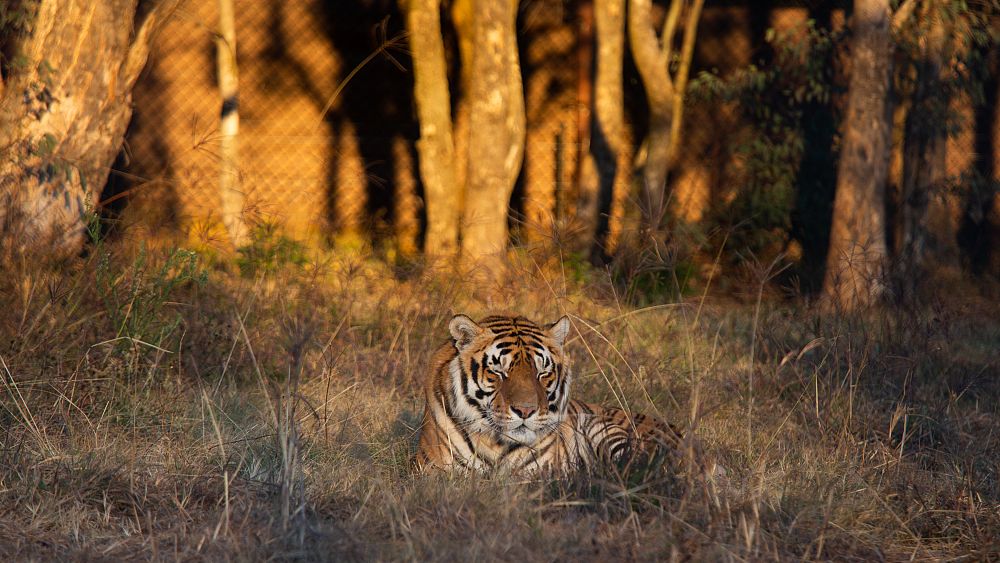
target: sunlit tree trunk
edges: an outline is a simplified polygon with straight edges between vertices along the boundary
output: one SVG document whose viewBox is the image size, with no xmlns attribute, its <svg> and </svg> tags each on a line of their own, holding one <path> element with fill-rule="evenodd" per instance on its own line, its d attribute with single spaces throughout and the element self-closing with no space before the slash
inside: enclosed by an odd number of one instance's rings
<svg viewBox="0 0 1000 563">
<path fill-rule="evenodd" d="M 407 14 L 407 22 L 410 46 L 413 54 L 415 89 L 415 100 L 420 126 L 420 138 L 417 142 L 420 171 L 424 187 L 427 215 L 425 250 L 430 255 L 452 255 L 457 251 L 460 219 L 460 186 L 456 177 L 456 157 L 452 127 L 451 104 L 444 48 L 440 25 L 440 0 L 411 0 Z"/>
<path fill-rule="evenodd" d="M 342 119 L 336 132 L 336 143 L 334 168 L 335 186 L 333 209 L 334 228 L 340 241 L 349 244 L 356 244 L 360 239 L 368 202 L 367 181 L 357 128 L 350 120 Z"/>
<path fill-rule="evenodd" d="M 221 98 L 220 145 L 220 188 L 222 219 L 231 241 L 237 248 L 246 245 L 248 241 L 248 231 L 244 216 L 245 211 L 244 198 L 240 181 L 239 164 L 239 119 L 237 51 L 233 0 L 219 0 L 219 33 L 216 38 L 218 83 Z"/>
<path fill-rule="evenodd" d="M 95 208 L 131 116 L 131 90 L 146 61 L 151 37 L 160 22 L 176 8 L 177 0 L 158 2 L 134 29 L 137 0 L 39 0 L 30 33 L 11 41 L 12 61 L 24 61 L 11 68 L 0 101 L 0 146 L 4 154 L 0 162 L 0 245 L 6 249 L 38 248 L 59 255 L 74 255 L 84 242 L 87 212 Z"/>
<path fill-rule="evenodd" d="M 422 208 L 418 194 L 414 163 L 409 140 L 401 136 L 396 136 L 392 143 L 392 156 L 395 162 L 393 204 L 394 228 L 399 253 L 405 257 L 414 257 L 419 251 L 419 232 L 420 222 L 419 218 Z M 457 228 L 457 216 L 453 228 Z"/>
<path fill-rule="evenodd" d="M 594 86 L 594 103 L 595 109 L 590 129 L 590 147 L 598 175 L 598 196 L 594 202 L 581 202 L 579 214 L 586 219 L 585 225 L 589 227 L 591 216 L 595 224 L 590 236 L 595 242 L 591 255 L 592 261 L 599 261 L 599 256 L 610 251 L 608 240 L 597 240 L 608 233 L 610 223 L 610 208 L 616 194 L 628 190 L 631 172 L 627 154 L 623 98 L 623 60 L 625 25 L 625 0 L 595 0 L 596 53 L 596 78 Z"/>
<path fill-rule="evenodd" d="M 475 7 L 474 0 L 454 0 L 452 3 L 451 16 L 457 39 L 458 47 L 459 75 L 458 79 L 459 89 L 457 100 L 453 100 L 454 114 L 454 133 L 456 182 L 459 192 L 459 213 L 461 216 L 464 206 L 469 166 L 469 128 L 470 110 L 472 102 L 471 95 L 473 87 L 473 53 L 475 52 L 473 11 Z"/>
<path fill-rule="evenodd" d="M 515 29 L 517 0 L 479 0 L 474 4 L 473 21 L 475 48 L 472 67 L 473 80 L 470 93 L 469 140 L 469 158 L 462 237 L 462 255 L 473 263 L 481 263 L 483 258 L 502 252 L 506 247 L 508 235 L 507 220 L 510 197 L 522 163 L 524 147 L 525 123 L 524 105 Z"/>
<path fill-rule="evenodd" d="M 873 303 L 884 291 L 884 272 L 887 256 L 885 213 L 885 191 L 891 147 L 891 114 L 889 102 L 893 50 L 888 0 L 854 0 L 851 74 L 831 229 L 831 237 L 824 283 L 824 292 L 840 310 L 854 310 Z"/>
<path fill-rule="evenodd" d="M 649 131 L 646 143 L 646 156 L 643 165 L 643 201 L 642 209 L 645 227 L 656 230 L 661 226 L 667 207 L 667 175 L 675 157 L 681 132 L 685 93 L 703 0 L 695 0 L 688 6 L 684 24 L 679 28 L 684 0 L 673 0 L 670 5 L 662 35 L 659 39 L 653 25 L 651 0 L 629 0 L 628 29 L 631 50 L 644 85 L 649 107 Z M 673 55 L 673 45 L 679 31 L 684 33 L 675 74 L 671 75 L 670 68 Z"/>
</svg>

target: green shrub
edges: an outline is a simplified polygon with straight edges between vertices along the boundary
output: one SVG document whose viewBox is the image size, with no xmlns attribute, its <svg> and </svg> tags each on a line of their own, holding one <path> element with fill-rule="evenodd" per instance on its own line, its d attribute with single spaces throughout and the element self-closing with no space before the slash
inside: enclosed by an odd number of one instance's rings
<svg viewBox="0 0 1000 563">
<path fill-rule="evenodd" d="M 281 234 L 276 225 L 269 223 L 264 223 L 255 227 L 251 234 L 251 240 L 250 244 L 238 250 L 237 264 L 242 274 L 248 277 L 261 273 L 273 273 L 287 266 L 302 267 L 308 262 L 304 245 Z"/>
<path fill-rule="evenodd" d="M 172 351 L 176 348 L 174 340 L 182 318 L 175 306 L 176 294 L 184 288 L 193 285 L 203 285 L 208 278 L 195 252 L 183 249 L 174 249 L 169 251 L 158 268 L 144 244 L 126 268 L 120 268 L 108 250 L 98 243 L 95 273 L 95 286 L 120 345 L 136 344 Z"/>
<path fill-rule="evenodd" d="M 803 27 L 778 33 L 771 29 L 765 35 L 774 55 L 769 62 L 760 66 L 752 65 L 725 80 L 705 71 L 692 82 L 691 93 L 694 99 L 714 103 L 727 102 L 736 103 L 749 127 L 736 141 L 736 153 L 743 164 L 742 179 L 731 202 L 716 211 L 711 222 L 728 235 L 728 247 L 743 253 L 749 253 L 769 259 L 789 240 L 798 192 L 801 188 L 800 168 L 807 151 L 807 134 L 816 105 L 828 105 L 834 89 L 834 73 L 831 59 L 842 38 L 841 34 L 818 28 L 812 19 Z M 822 147 L 829 155 L 830 147 Z"/>
</svg>

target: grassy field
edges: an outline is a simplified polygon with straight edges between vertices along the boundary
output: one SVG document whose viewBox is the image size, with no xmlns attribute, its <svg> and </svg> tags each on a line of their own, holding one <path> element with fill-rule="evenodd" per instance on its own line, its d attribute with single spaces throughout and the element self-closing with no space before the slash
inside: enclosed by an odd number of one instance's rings
<svg viewBox="0 0 1000 563">
<path fill-rule="evenodd" d="M 512 560 L 997 560 L 1000 551 L 1000 304 L 981 290 L 952 286 L 915 309 L 888 309 L 860 317 L 825 315 L 752 276 L 728 282 L 727 296 L 700 289 L 664 304 L 646 305 L 607 274 L 524 252 L 514 258 L 506 278 L 480 285 L 429 267 L 395 267 L 360 253 L 314 255 L 278 240 L 232 260 L 164 248 L 144 250 L 132 244 L 99 245 L 82 261 L 54 264 L 25 258 L 8 265 L 0 276 L 0 364 L 3 437 L 0 464 L 0 559 L 117 559 Z M 728 469 L 729 483 L 722 488 L 697 480 L 619 478 L 611 472 L 562 480 L 414 475 L 409 466 L 422 409 L 421 383 L 430 354 L 447 337 L 446 321 L 457 311 L 476 316 L 505 309 L 545 322 L 566 313 L 573 319 L 574 397 L 657 414 L 698 434 L 708 452 Z"/>
</svg>

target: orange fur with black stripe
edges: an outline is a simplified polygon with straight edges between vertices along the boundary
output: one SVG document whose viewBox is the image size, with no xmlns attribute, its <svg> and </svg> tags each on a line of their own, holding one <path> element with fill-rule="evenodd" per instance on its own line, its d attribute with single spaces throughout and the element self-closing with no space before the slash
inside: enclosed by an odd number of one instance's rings
<svg viewBox="0 0 1000 563">
<path fill-rule="evenodd" d="M 459 314 L 448 323 L 453 340 L 436 351 L 425 384 L 427 401 L 416 460 L 419 469 L 461 469 L 482 472 L 498 471 L 511 473 L 544 470 L 567 471 L 603 462 L 614 462 L 635 454 L 675 453 L 681 442 L 680 434 L 670 425 L 658 419 L 640 414 L 631 416 L 621 409 L 594 405 L 570 399 L 572 374 L 564 346 L 571 325 L 566 317 L 544 327 L 522 317 L 492 316 L 478 322 Z"/>
</svg>

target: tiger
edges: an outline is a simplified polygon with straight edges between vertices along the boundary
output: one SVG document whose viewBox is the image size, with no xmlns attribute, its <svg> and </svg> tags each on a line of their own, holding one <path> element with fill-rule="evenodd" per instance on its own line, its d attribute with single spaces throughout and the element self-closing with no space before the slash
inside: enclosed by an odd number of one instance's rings
<svg viewBox="0 0 1000 563">
<path fill-rule="evenodd" d="M 677 428 L 653 416 L 630 414 L 619 408 L 591 404 L 569 398 L 572 379 L 571 363 L 564 347 L 572 325 L 566 315 L 551 324 L 540 325 L 522 316 L 489 316 L 477 322 L 460 313 L 450 320 L 448 328 L 452 338 L 434 353 L 424 387 L 426 402 L 414 464 L 421 473 L 436 470 L 509 474 L 545 472 L 565 473 L 604 464 L 615 464 L 641 456 L 648 460 L 664 454 L 676 457 L 684 450 L 684 436 Z"/>
</svg>

